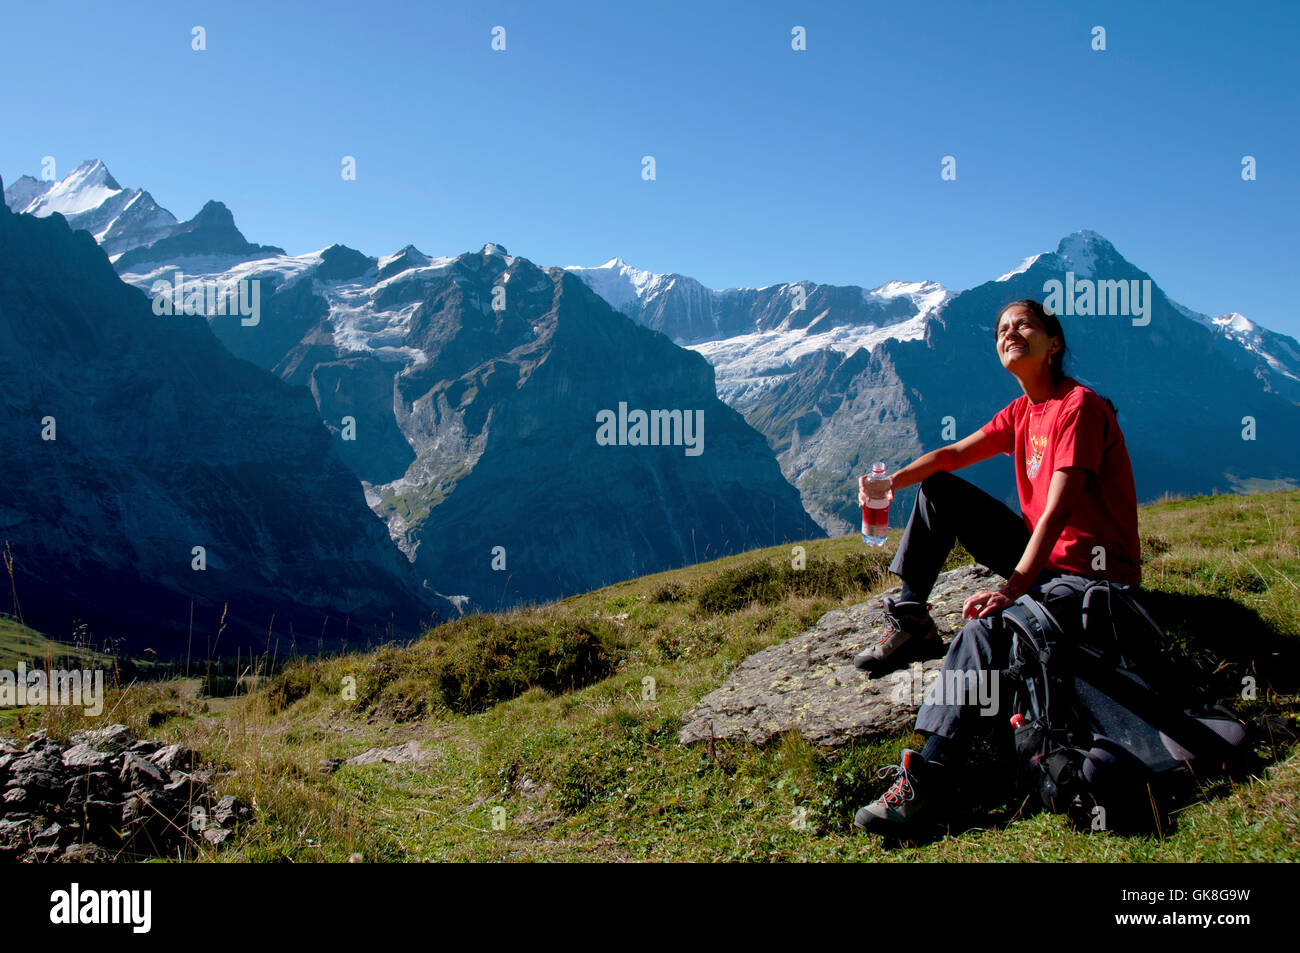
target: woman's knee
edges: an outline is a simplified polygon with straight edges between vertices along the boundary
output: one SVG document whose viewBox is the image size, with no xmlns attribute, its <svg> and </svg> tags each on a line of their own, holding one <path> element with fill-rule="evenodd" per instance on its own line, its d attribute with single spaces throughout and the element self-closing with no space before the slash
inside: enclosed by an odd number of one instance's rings
<svg viewBox="0 0 1300 953">
<path fill-rule="evenodd" d="M 920 492 L 930 499 L 942 498 L 950 495 L 964 485 L 970 486 L 965 480 L 948 471 L 936 471 L 924 479 L 920 485 Z"/>
<path fill-rule="evenodd" d="M 985 667 L 998 655 L 1002 647 L 1000 616 L 970 619 L 958 633 L 948 647 L 947 658 L 963 667 Z"/>
</svg>

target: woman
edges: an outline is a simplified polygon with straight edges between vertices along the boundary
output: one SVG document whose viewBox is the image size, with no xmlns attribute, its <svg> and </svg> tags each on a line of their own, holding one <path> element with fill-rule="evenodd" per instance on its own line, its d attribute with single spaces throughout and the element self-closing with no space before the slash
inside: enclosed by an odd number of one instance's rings
<svg viewBox="0 0 1300 953">
<path fill-rule="evenodd" d="M 1064 373 L 1065 338 L 1059 320 L 1035 300 L 1021 300 L 1004 305 L 995 322 L 995 347 L 1002 366 L 1016 377 L 1024 393 L 969 437 L 924 455 L 891 476 L 891 490 L 921 483 L 914 507 L 890 570 L 903 580 L 899 600 L 885 599 L 886 634 L 854 660 L 858 667 L 879 673 L 942 644 L 925 602 L 956 540 L 977 560 L 1008 580 L 1000 589 L 979 591 L 965 601 L 962 614 L 970 620 L 950 645 L 938 680 L 931 687 L 918 715 L 916 729 L 929 737 L 921 752 L 904 750 L 901 764 L 887 769 L 896 779 L 883 797 L 858 812 L 854 824 L 865 829 L 892 832 L 924 812 L 943 789 L 944 765 L 955 760 L 954 735 L 966 735 L 977 706 L 964 699 L 944 697 L 943 687 L 995 678 L 1010 645 L 998 614 L 1026 593 L 1038 594 L 1053 577 L 1068 575 L 1105 579 L 1135 587 L 1141 580 L 1134 479 L 1125 443 L 1111 403 Z M 1013 454 L 1021 515 L 950 472 L 999 454 Z M 865 502 L 865 474 L 860 481 L 860 503 Z"/>
</svg>

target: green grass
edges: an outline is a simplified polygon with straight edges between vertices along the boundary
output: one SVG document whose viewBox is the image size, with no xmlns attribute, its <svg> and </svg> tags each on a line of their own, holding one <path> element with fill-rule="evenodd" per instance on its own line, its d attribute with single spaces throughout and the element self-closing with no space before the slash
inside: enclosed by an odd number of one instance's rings
<svg viewBox="0 0 1300 953">
<path fill-rule="evenodd" d="M 1180 660 L 1194 677 L 1246 717 L 1275 719 L 1260 753 L 1266 764 L 1251 778 L 1210 783 L 1163 838 L 1076 832 L 1058 815 L 1025 815 L 1008 799 L 990 762 L 968 780 L 966 805 L 943 836 L 914 844 L 890 845 L 851 830 L 852 812 L 882 789 L 874 773 L 918 739 L 909 732 L 829 752 L 789 735 L 763 748 L 729 742 L 683 747 L 676 740 L 683 715 L 752 652 L 802 632 L 827 610 L 857 602 L 893 584 L 880 553 L 867 553 L 855 536 L 805 542 L 807 569 L 791 569 L 791 547 L 776 547 L 632 580 L 551 604 L 458 620 L 404 646 L 295 664 L 254 694 L 216 713 L 173 684 L 132 687 L 112 697 L 105 717 L 125 721 L 151 736 L 184 741 L 228 771 L 222 790 L 256 803 L 260 821 L 212 859 L 373 860 L 1039 860 L 1156 861 L 1294 860 L 1300 857 L 1300 760 L 1294 732 L 1300 677 L 1300 491 L 1165 501 L 1140 510 L 1149 607 L 1168 624 Z M 436 756 L 425 766 L 380 765 L 320 771 L 321 761 L 416 738 Z M 80 715 L 48 715 L 55 733 L 73 729 Z"/>
<path fill-rule="evenodd" d="M 108 656 L 84 647 L 56 641 L 21 624 L 9 614 L 0 614 L 0 669 L 13 670 L 21 660 L 29 667 L 37 663 L 44 668 L 53 667 L 70 667 L 74 663 L 79 667 L 97 664 L 102 665 L 109 662 Z"/>
</svg>

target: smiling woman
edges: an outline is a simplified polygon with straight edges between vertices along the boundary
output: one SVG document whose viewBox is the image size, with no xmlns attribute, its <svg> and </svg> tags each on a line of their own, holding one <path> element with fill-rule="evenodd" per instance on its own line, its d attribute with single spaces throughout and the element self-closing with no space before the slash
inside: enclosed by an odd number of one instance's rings
<svg viewBox="0 0 1300 953">
<path fill-rule="evenodd" d="M 1059 319 L 1040 302 L 1026 299 L 1005 304 L 994 322 L 996 351 L 1003 367 L 1017 379 L 1024 393 L 968 438 L 922 456 L 890 477 L 891 490 L 921 483 L 911 516 L 890 569 L 903 580 L 899 600 L 884 598 L 886 624 L 883 637 L 854 658 L 857 667 L 878 673 L 913 658 L 936 653 L 942 643 L 925 602 L 955 542 L 960 542 L 975 559 L 1008 580 L 1000 589 L 978 592 L 965 601 L 962 612 L 970 621 L 948 647 L 941 675 L 976 680 L 1006 656 L 1010 641 L 999 614 L 1024 594 L 1038 595 L 1053 578 L 1065 575 L 1107 579 L 1124 587 L 1140 583 L 1140 553 L 1134 480 L 1126 446 L 1111 403 L 1064 373 L 1065 339 Z M 890 831 L 913 821 L 931 803 L 917 791 L 938 789 L 955 734 L 966 735 L 974 704 L 947 703 L 931 691 L 917 718 L 916 728 L 929 736 L 923 752 L 905 751 L 889 792 L 857 813 L 855 824 L 864 829 Z M 950 472 L 999 454 L 1013 455 L 1021 515 Z M 860 480 L 860 503 L 865 495 L 865 474 Z"/>
</svg>

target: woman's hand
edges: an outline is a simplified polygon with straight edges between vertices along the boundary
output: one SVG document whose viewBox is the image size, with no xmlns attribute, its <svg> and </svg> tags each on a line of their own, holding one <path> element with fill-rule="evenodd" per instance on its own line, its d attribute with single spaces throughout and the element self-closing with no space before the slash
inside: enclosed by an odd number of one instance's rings
<svg viewBox="0 0 1300 953">
<path fill-rule="evenodd" d="M 862 474 L 859 479 L 859 487 L 858 504 L 860 508 L 866 505 L 868 497 L 867 498 L 866 484 L 869 478 L 869 474 Z M 894 487 L 894 474 L 888 474 L 890 499 L 892 500 L 892 495 Z"/>
<path fill-rule="evenodd" d="M 997 591 L 981 590 L 968 598 L 963 605 L 963 618 L 982 618 L 1003 610 L 1014 604 L 1015 600 L 1005 592 Z"/>
</svg>

